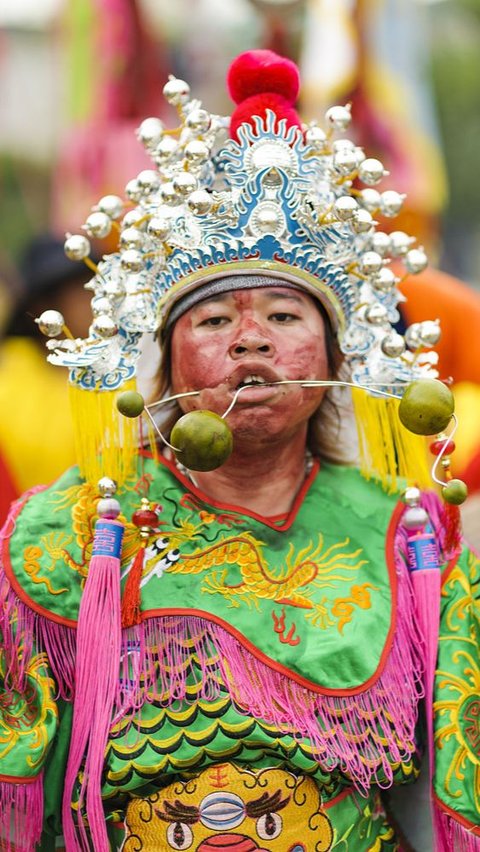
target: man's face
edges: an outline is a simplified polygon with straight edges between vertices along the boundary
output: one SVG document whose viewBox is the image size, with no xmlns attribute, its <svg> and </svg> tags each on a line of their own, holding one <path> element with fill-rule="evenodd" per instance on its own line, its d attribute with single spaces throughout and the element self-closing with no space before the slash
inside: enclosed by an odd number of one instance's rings
<svg viewBox="0 0 480 852">
<path fill-rule="evenodd" d="M 323 388 L 302 388 L 299 384 L 268 387 L 260 383 L 291 379 L 326 379 L 328 375 L 324 322 L 311 297 L 301 292 L 280 286 L 237 291 L 218 295 L 199 303 L 181 316 L 173 329 L 171 351 L 171 374 L 172 394 L 201 390 L 201 395 L 180 400 L 183 411 L 207 408 L 222 415 L 230 404 L 237 389 L 245 384 L 252 385 L 241 392 L 235 405 L 227 420 L 236 438 L 259 441 L 287 437 L 306 425 L 325 393 Z"/>
</svg>

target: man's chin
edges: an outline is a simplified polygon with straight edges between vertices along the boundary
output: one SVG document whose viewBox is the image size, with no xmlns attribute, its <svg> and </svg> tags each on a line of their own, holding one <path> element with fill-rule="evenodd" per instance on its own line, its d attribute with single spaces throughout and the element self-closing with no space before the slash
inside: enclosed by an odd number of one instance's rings
<svg viewBox="0 0 480 852">
<path fill-rule="evenodd" d="M 276 419 L 274 411 L 266 405 L 252 405 L 240 412 L 234 412 L 226 418 L 233 433 L 235 447 L 245 444 L 253 449 L 255 447 L 261 448 L 279 442 L 290 440 L 292 433 L 291 420 Z"/>
</svg>

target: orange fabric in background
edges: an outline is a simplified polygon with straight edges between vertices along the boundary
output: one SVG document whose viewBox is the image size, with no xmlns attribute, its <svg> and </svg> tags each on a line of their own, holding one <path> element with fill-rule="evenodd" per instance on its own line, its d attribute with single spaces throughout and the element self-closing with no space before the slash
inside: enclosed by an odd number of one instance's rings
<svg viewBox="0 0 480 852">
<path fill-rule="evenodd" d="M 419 275 L 411 275 L 400 285 L 400 289 L 407 299 L 402 308 L 407 325 L 427 319 L 440 319 L 442 333 L 441 338 L 435 349 L 439 354 L 439 375 L 442 380 L 451 376 L 456 384 L 466 381 L 480 384 L 480 293 L 451 275 L 429 268 Z"/>
</svg>

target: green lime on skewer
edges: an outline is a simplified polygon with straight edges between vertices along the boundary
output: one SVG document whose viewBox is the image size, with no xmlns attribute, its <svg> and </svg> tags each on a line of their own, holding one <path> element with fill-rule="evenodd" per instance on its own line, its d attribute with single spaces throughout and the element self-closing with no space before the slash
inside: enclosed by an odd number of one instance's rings
<svg viewBox="0 0 480 852">
<path fill-rule="evenodd" d="M 228 458 L 232 452 L 233 444 L 232 432 L 226 422 L 218 415 L 208 410 L 196 410 L 183 415 L 176 423 L 171 432 L 170 441 L 175 449 L 175 454 L 180 463 L 190 470 L 205 471 L 213 470 L 221 466 Z"/>
<path fill-rule="evenodd" d="M 445 486 L 442 491 L 443 500 L 448 503 L 454 505 L 461 505 L 467 499 L 468 491 L 466 484 L 461 479 L 451 479 Z"/>
<path fill-rule="evenodd" d="M 421 435 L 432 435 L 442 432 L 448 424 L 454 412 L 454 398 L 452 393 L 446 385 L 435 379 L 420 379 L 412 382 L 408 385 L 400 402 L 398 413 L 401 423 L 411 432 Z"/>
<path fill-rule="evenodd" d="M 116 402 L 117 408 L 120 413 L 126 417 L 133 418 L 140 416 L 144 409 L 145 405 L 143 396 L 138 391 L 126 391 L 118 395 Z"/>
</svg>

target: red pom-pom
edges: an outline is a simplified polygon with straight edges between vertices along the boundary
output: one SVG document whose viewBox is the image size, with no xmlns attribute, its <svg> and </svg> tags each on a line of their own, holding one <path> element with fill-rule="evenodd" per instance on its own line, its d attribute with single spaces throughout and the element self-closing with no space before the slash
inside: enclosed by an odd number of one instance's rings
<svg viewBox="0 0 480 852">
<path fill-rule="evenodd" d="M 294 62 L 269 50 L 252 50 L 239 55 L 231 64 L 227 74 L 227 85 L 229 93 L 233 101 L 238 104 L 254 95 L 266 93 L 275 93 L 282 96 L 291 106 L 295 103 L 298 96 L 300 82 L 299 71 Z"/>
<path fill-rule="evenodd" d="M 237 106 L 231 117 L 230 124 L 230 137 L 238 141 L 237 131 L 240 124 L 249 123 L 254 127 L 253 116 L 259 116 L 264 119 L 268 108 L 275 113 L 276 117 L 274 128 L 278 130 L 278 123 L 280 119 L 285 119 L 288 127 L 293 126 L 301 126 L 301 120 L 294 108 L 280 95 L 273 93 L 266 93 L 259 95 L 255 95 L 247 99 Z"/>
</svg>

